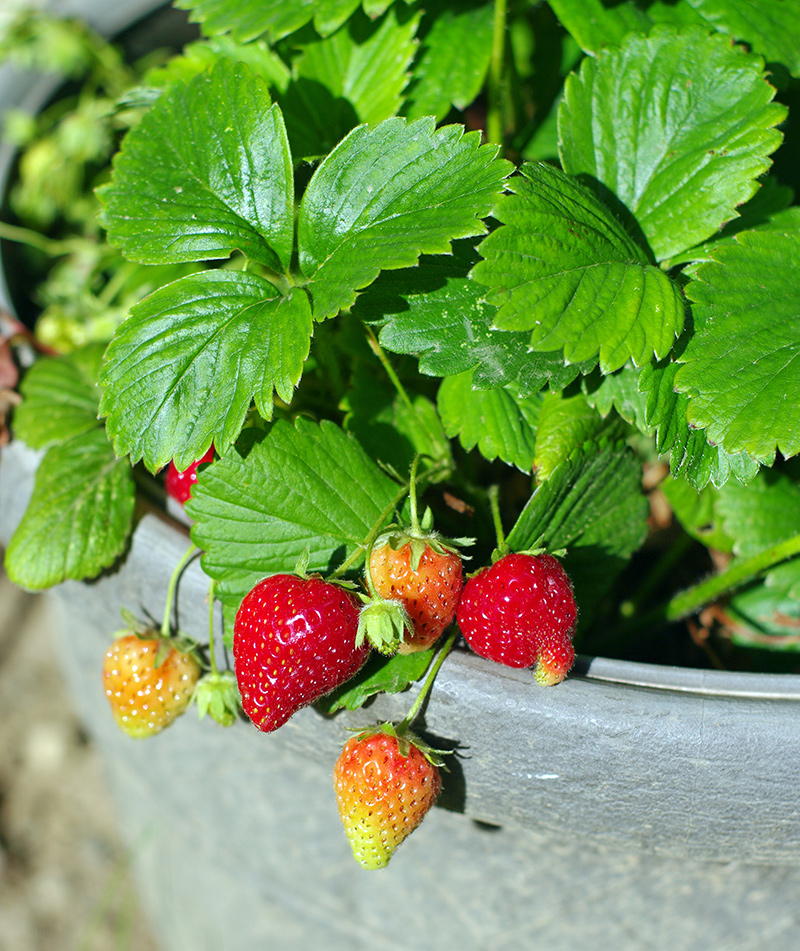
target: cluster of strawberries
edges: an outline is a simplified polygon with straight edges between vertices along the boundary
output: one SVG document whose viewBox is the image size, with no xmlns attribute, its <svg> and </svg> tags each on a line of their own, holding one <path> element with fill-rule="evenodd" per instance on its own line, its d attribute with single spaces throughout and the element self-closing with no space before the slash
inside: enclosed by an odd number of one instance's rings
<svg viewBox="0 0 800 951">
<path fill-rule="evenodd" d="M 362 668 L 373 648 L 385 654 L 408 653 L 429 649 L 454 621 L 473 651 L 495 662 L 517 668 L 533 667 L 536 681 L 548 686 L 562 681 L 574 662 L 573 634 L 578 613 L 570 579 L 555 556 L 542 553 L 506 553 L 465 581 L 457 544 L 418 524 L 414 505 L 411 526 L 391 526 L 369 548 L 365 572 L 366 593 L 356 594 L 352 586 L 301 574 L 277 574 L 263 579 L 244 597 L 235 619 L 233 643 L 235 678 L 243 711 L 258 729 L 269 733 L 281 727 L 294 713 L 346 683 Z M 349 739 L 334 767 L 334 783 L 340 814 L 356 860 L 367 869 L 385 867 L 399 844 L 419 825 L 441 791 L 440 758 L 409 729 L 413 714 L 399 724 L 382 724 Z M 130 735 L 145 736 L 162 728 L 189 705 L 202 669 L 190 655 L 166 643 L 155 663 L 160 641 L 133 636 L 116 640 L 106 657 L 106 691 L 118 722 Z"/>
</svg>

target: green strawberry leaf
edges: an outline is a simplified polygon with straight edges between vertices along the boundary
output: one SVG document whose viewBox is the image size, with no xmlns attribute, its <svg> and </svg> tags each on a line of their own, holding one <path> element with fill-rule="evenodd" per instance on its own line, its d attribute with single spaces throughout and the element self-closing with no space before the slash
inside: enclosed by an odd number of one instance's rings
<svg viewBox="0 0 800 951">
<path fill-rule="evenodd" d="M 215 269 L 188 276 L 158 290 L 134 307 L 107 350 L 100 382 L 106 387 L 100 407 L 118 455 L 129 453 L 133 462 L 141 459 L 154 472 L 173 459 L 181 470 L 202 456 L 212 442 L 222 455 L 239 434 L 253 398 L 263 417 L 271 418 L 274 392 L 283 402 L 290 402 L 309 349 L 312 325 L 309 301 L 302 288 L 282 297 L 270 283 L 252 274 Z"/>
<path fill-rule="evenodd" d="M 483 234 L 486 229 L 481 219 L 490 213 L 511 165 L 495 158 L 498 149 L 493 145 L 481 146 L 479 133 L 464 134 L 461 126 L 435 128 L 433 119 L 425 118 L 411 122 L 393 117 L 374 127 L 358 126 L 319 165 L 305 193 L 300 208 L 298 224 L 301 269 L 309 281 L 316 320 L 323 320 L 354 304 L 356 291 L 371 284 L 381 270 L 414 266 L 422 253 L 449 254 L 452 239 Z"/>
<path fill-rule="evenodd" d="M 694 303 L 695 332 L 679 359 L 683 365 L 675 375 L 675 387 L 689 398 L 687 416 L 690 424 L 705 430 L 708 439 L 731 453 L 745 452 L 764 465 L 771 465 L 778 449 L 786 458 L 800 452 L 800 405 L 794 395 L 800 392 L 800 288 L 796 278 L 800 264 L 800 227 L 784 233 L 770 232 L 741 233 L 733 244 L 717 249 L 711 262 L 699 265 L 685 293 Z"/>
<path fill-rule="evenodd" d="M 393 7 L 381 21 L 371 23 L 363 13 L 358 13 L 341 29 L 324 39 L 315 36 L 302 45 L 302 53 L 294 64 L 295 78 L 279 101 L 284 115 L 294 160 L 316 159 L 326 154 L 353 128 L 360 123 L 376 124 L 397 114 L 403 102 L 403 92 L 415 51 L 415 35 L 420 15 L 409 15 L 403 8 Z"/>
<path fill-rule="evenodd" d="M 507 331 L 531 330 L 530 347 L 546 352 L 563 347 L 566 359 L 572 364 L 598 357 L 603 372 L 616 370 L 631 358 L 638 366 L 669 351 L 683 326 L 684 308 L 679 290 L 662 271 L 650 265 L 645 254 L 625 232 L 608 209 L 574 179 L 547 165 L 525 165 L 508 184 L 513 194 L 502 199 L 492 214 L 504 224 L 483 241 L 479 249 L 485 260 L 473 267 L 472 278 L 490 288 L 485 300 L 499 307 L 494 326 Z"/>
<path fill-rule="evenodd" d="M 728 553 L 732 552 L 734 543 L 722 526 L 722 520 L 716 506 L 720 490 L 709 484 L 699 491 L 695 490 L 686 480 L 667 476 L 659 485 L 676 518 L 688 534 L 709 548 Z"/>
<path fill-rule="evenodd" d="M 301 556 L 308 550 L 308 572 L 327 572 L 357 552 L 373 525 L 383 517 L 388 521 L 392 513 L 385 514 L 399 490 L 397 484 L 384 474 L 354 439 L 328 420 L 317 424 L 301 417 L 293 424 L 279 419 L 265 435 L 246 430 L 234 450 L 201 472 L 185 510 L 194 520 L 192 539 L 203 551 L 203 569 L 218 583 L 217 594 L 234 611 L 245 594 L 262 578 L 273 573 L 293 571 Z"/>
<path fill-rule="evenodd" d="M 373 652 L 366 664 L 351 680 L 317 702 L 317 708 L 328 716 L 341 709 L 357 710 L 374 695 L 381 693 L 391 694 L 401 692 L 424 675 L 436 651 L 436 647 L 406 655 L 395 655 L 388 658 Z"/>
<path fill-rule="evenodd" d="M 796 598 L 787 597 L 782 590 L 770 588 L 764 582 L 757 582 L 735 593 L 725 606 L 726 624 L 732 643 L 742 647 L 791 652 L 800 652 L 800 601 Z"/>
<path fill-rule="evenodd" d="M 602 437 L 614 440 L 625 437 L 626 428 L 620 419 L 616 417 L 606 420 L 593 408 L 582 394 L 566 397 L 559 393 L 546 393 L 542 395 L 535 433 L 535 453 L 534 462 L 537 480 L 541 482 L 547 481 L 560 464 L 567 460 L 576 447 L 590 441 L 599 442 Z"/>
<path fill-rule="evenodd" d="M 379 337 L 380 343 L 389 351 L 417 356 L 421 373 L 434 376 L 453 376 L 474 368 L 472 383 L 477 389 L 490 389 L 512 383 L 524 398 L 548 384 L 552 390 L 563 388 L 593 365 L 569 365 L 564 362 L 563 352 L 530 353 L 527 348 L 529 334 L 525 332 L 507 332 L 491 329 L 497 309 L 484 301 L 485 289 L 467 275 L 478 259 L 471 245 L 456 241 L 452 255 L 423 256 L 417 267 L 385 272 L 357 299 L 354 312 L 366 322 L 384 322 Z"/>
<path fill-rule="evenodd" d="M 361 4 L 361 0 L 256 0 L 175 0 L 175 7 L 191 11 L 191 20 L 202 24 L 203 32 L 209 36 L 229 32 L 237 42 L 246 43 L 263 35 L 273 42 L 293 32 L 313 20 L 315 28 L 321 35 L 326 36 L 341 26 Z M 363 0 L 364 12 L 373 19 L 382 14 L 390 4 L 391 0 Z"/>
<path fill-rule="evenodd" d="M 115 161 L 112 181 L 97 191 L 103 205 L 101 218 L 109 234 L 109 241 L 130 259 L 145 263 L 185 262 L 227 258 L 235 249 L 276 271 L 288 269 L 293 249 L 293 170 L 281 109 L 271 104 L 266 84 L 244 64 L 221 59 L 212 71 L 195 76 L 188 83 L 171 85 L 126 137 Z"/>
<path fill-rule="evenodd" d="M 468 451 L 477 446 L 481 454 L 490 461 L 498 458 L 528 473 L 533 469 L 536 425 L 542 398 L 537 394 L 524 398 L 519 397 L 511 388 L 498 388 L 490 390 L 477 390 L 472 388 L 472 372 L 468 371 L 459 375 L 446 377 L 439 388 L 437 400 L 439 412 L 447 435 L 451 437 L 458 436 L 463 447 Z"/>
<path fill-rule="evenodd" d="M 646 537 L 649 505 L 641 490 L 641 465 L 633 453 L 621 444 L 598 445 L 587 443 L 553 471 L 548 480 L 538 486 L 505 540 L 512 550 L 523 551 L 543 546 L 552 551 L 567 548 L 564 564 L 574 584 L 577 600 L 581 608 L 580 623 L 585 624 L 591 615 L 593 608 Z"/>
<path fill-rule="evenodd" d="M 619 203 L 625 227 L 642 232 L 658 262 L 671 257 L 713 236 L 757 190 L 756 179 L 770 168 L 769 156 L 781 144 L 782 134 L 774 127 L 785 118 L 786 108 L 771 101 L 776 91 L 766 81 L 761 58 L 732 45 L 728 37 L 693 29 L 677 35 L 669 29 L 656 28 L 650 36 L 629 35 L 620 49 L 604 50 L 597 57 L 584 59 L 579 73 L 569 76 L 559 114 L 560 157 L 565 172 L 595 181 L 600 197 L 610 192 Z"/>
<path fill-rule="evenodd" d="M 235 63 L 243 62 L 270 87 L 283 92 L 288 85 L 292 74 L 280 57 L 262 41 L 251 42 L 245 45 L 237 43 L 227 36 L 219 36 L 210 39 L 196 41 L 185 46 L 181 54 L 172 57 L 165 63 L 149 70 L 144 75 L 141 86 L 125 94 L 125 101 L 132 96 L 145 95 L 154 101 L 165 88 L 175 82 L 186 83 L 200 73 L 211 70 L 221 58 L 226 58 Z"/>
<path fill-rule="evenodd" d="M 637 8 L 634 4 L 625 2 L 609 5 L 599 0 L 549 0 L 549 4 L 560 21 L 584 51 L 590 53 L 599 53 L 604 47 L 619 46 L 629 32 L 638 32 L 647 33 L 652 25 L 647 13 Z"/>
<path fill-rule="evenodd" d="M 647 16 L 654 22 L 685 24 L 698 23 L 746 43 L 770 63 L 776 62 L 785 65 L 796 78 L 800 77 L 800 11 L 795 0 L 773 0 L 767 3 L 759 3 L 752 0 L 684 0 L 676 4 L 669 0 L 658 0 L 647 8 Z"/>
<path fill-rule="evenodd" d="M 77 434 L 48 450 L 39 465 L 30 503 L 9 544 L 5 557 L 6 569 L 11 580 L 22 587 L 37 590 L 71 579 L 91 578 L 111 565 L 123 551 L 130 529 L 135 500 L 135 486 L 128 461 L 116 459 L 103 429 L 96 426 L 92 430 Z"/>
<path fill-rule="evenodd" d="M 689 399 L 676 390 L 676 376 L 679 371 L 678 363 L 667 360 L 641 368 L 639 375 L 639 388 L 645 397 L 645 422 L 648 430 L 655 433 L 657 452 L 670 454 L 670 468 L 673 475 L 681 475 L 699 491 L 710 482 L 718 488 L 732 476 L 744 483 L 752 479 L 760 466 L 747 452 L 728 452 L 723 446 L 711 444 L 705 432 L 694 427 L 689 420 Z"/>
<path fill-rule="evenodd" d="M 24 400 L 14 412 L 13 425 L 15 435 L 33 448 L 40 449 L 61 443 L 99 427 L 98 410 L 100 394 L 96 385 L 103 345 L 91 345 L 64 356 L 39 359 L 26 371 L 20 389 Z"/>
<path fill-rule="evenodd" d="M 453 106 L 462 111 L 475 100 L 483 86 L 491 57 L 493 25 L 493 5 L 474 0 L 470 1 L 435 0 L 425 4 L 426 19 L 423 23 L 424 34 L 413 72 L 413 80 L 408 91 L 409 102 L 404 113 L 412 119 L 431 114 L 441 121 Z"/>
<path fill-rule="evenodd" d="M 344 423 L 346 430 L 351 432 L 371 457 L 401 473 L 409 471 L 415 455 L 421 454 L 452 469 L 453 462 L 450 444 L 435 406 L 430 400 L 420 394 L 410 397 L 411 405 L 397 395 L 393 388 L 372 372 L 361 371 L 356 373 L 343 405 L 347 412 Z"/>
<path fill-rule="evenodd" d="M 762 473 L 747 486 L 731 483 L 720 489 L 716 509 L 722 519 L 724 530 L 734 541 L 733 553 L 740 558 L 755 555 L 780 542 L 800 534 L 800 485 L 784 473 L 771 471 Z M 800 559 L 794 558 L 771 569 L 765 579 L 765 584 L 781 597 L 800 601 Z"/>
<path fill-rule="evenodd" d="M 626 365 L 616 372 L 604 375 L 597 371 L 583 378 L 581 382 L 582 390 L 588 403 L 605 419 L 614 409 L 623 420 L 633 425 L 642 433 L 648 436 L 652 435 L 653 429 L 646 421 L 646 396 L 640 389 L 639 383 L 640 373 L 634 366 Z"/>
</svg>

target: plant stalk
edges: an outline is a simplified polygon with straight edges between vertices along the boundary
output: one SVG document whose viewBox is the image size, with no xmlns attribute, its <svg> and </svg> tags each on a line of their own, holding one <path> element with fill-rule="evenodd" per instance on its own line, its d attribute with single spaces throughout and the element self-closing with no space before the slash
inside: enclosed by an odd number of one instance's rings
<svg viewBox="0 0 800 951">
<path fill-rule="evenodd" d="M 432 686 L 440 667 L 452 648 L 458 633 L 458 629 L 454 628 L 433 663 L 421 688 L 412 706 L 401 723 L 396 727 L 398 736 L 407 731 L 418 714 Z"/>
<path fill-rule="evenodd" d="M 495 0 L 494 13 L 492 47 L 487 86 L 488 96 L 487 124 L 486 133 L 487 140 L 503 147 L 505 135 L 504 83 L 505 65 L 505 41 L 507 26 L 507 0 Z"/>
<path fill-rule="evenodd" d="M 174 570 L 170 578 L 166 599 L 164 613 L 160 632 L 162 637 L 169 638 L 171 626 L 170 622 L 177 584 L 181 574 L 191 559 L 198 549 L 194 544 L 191 544 L 179 561 Z"/>
</svg>

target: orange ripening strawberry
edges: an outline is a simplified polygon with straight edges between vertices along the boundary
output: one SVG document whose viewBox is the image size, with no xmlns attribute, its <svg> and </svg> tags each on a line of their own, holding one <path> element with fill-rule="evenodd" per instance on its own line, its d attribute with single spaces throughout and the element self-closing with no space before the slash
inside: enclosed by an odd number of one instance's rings
<svg viewBox="0 0 800 951">
<path fill-rule="evenodd" d="M 117 638 L 106 653 L 103 666 L 103 678 L 106 695 L 118 726 L 133 738 L 145 738 L 161 731 L 188 707 L 201 672 L 200 664 L 191 653 L 182 651 L 160 637 L 144 638 L 130 632 Z"/>
<path fill-rule="evenodd" d="M 376 544 L 370 555 L 369 570 L 375 593 L 383 599 L 400 601 L 407 612 L 413 628 L 406 633 L 398 648 L 398 653 L 405 654 L 427 649 L 438 639 L 453 620 L 464 583 L 461 556 L 433 536 L 418 538 L 395 534 Z"/>
<path fill-rule="evenodd" d="M 438 766 L 421 750 L 425 746 L 407 734 L 398 737 L 390 726 L 378 731 L 371 731 L 352 738 L 346 742 L 334 768 L 334 785 L 340 816 L 355 859 L 365 869 L 376 869 L 385 867 L 400 844 L 421 822 L 434 803 L 441 789 L 441 778 Z"/>
</svg>

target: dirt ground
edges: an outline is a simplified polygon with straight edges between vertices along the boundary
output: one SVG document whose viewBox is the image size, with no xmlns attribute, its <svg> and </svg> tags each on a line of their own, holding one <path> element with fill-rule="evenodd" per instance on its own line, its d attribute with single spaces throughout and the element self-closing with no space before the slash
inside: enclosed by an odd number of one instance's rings
<svg viewBox="0 0 800 951">
<path fill-rule="evenodd" d="M 46 598 L 29 595 L 12 586 L 0 571 L 0 951 L 160 951 L 140 910 L 130 876 L 126 852 L 117 835 L 115 819 L 99 759 L 70 706 L 60 675 L 49 650 L 48 623 L 52 607 Z"/>
</svg>

